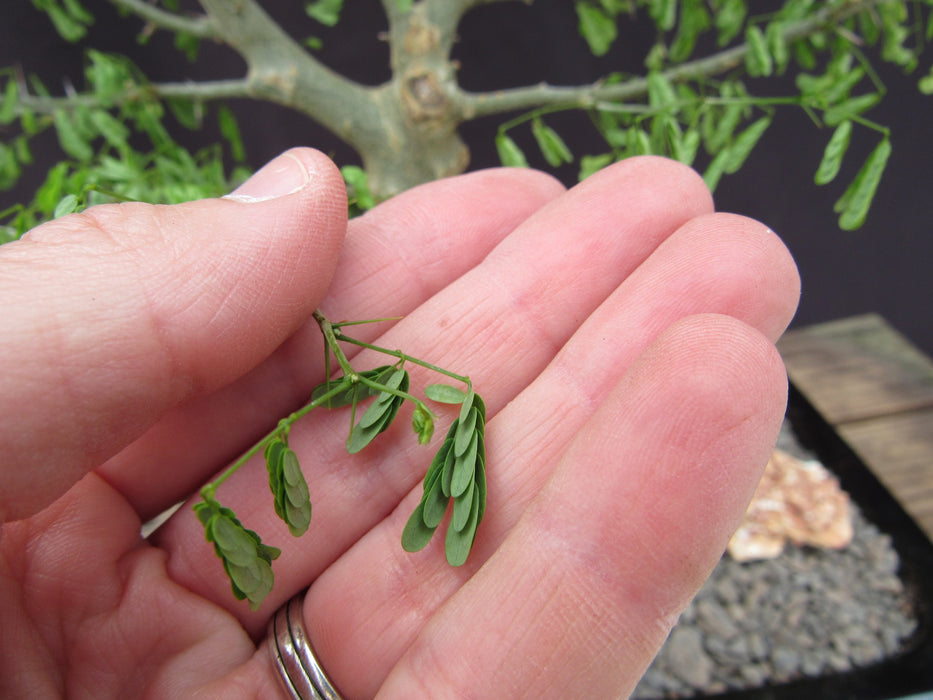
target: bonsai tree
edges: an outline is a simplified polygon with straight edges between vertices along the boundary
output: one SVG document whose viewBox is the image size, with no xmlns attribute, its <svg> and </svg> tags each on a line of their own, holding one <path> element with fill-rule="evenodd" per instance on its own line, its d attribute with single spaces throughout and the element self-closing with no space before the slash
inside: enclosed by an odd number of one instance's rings
<svg viewBox="0 0 933 700">
<path fill-rule="evenodd" d="M 467 11 L 495 0 L 381 0 L 392 77 L 377 86 L 364 85 L 331 69 L 315 54 L 341 17 L 342 0 L 305 1 L 309 26 L 287 32 L 257 0 L 202 0 L 200 12 L 181 11 L 179 1 L 111 0 L 126 16 L 127 27 L 145 41 L 158 31 L 174 34 L 176 46 L 196 62 L 200 43 L 223 42 L 241 56 L 247 68 L 218 81 L 150 83 L 127 58 L 86 48 L 86 82 L 56 95 L 14 65 L 1 70 L 0 189 L 11 187 L 31 161 L 30 141 L 45 130 L 55 130 L 64 155 L 31 202 L 0 209 L 4 237 L 13 238 L 42 219 L 92 202 L 123 198 L 171 202 L 222 193 L 244 176 L 245 153 L 228 100 L 243 98 L 273 102 L 298 111 L 331 131 L 356 151 L 362 166 L 343 164 L 355 201 L 364 207 L 423 182 L 466 170 L 470 153 L 457 131 L 465 122 L 502 114 L 494 139 L 503 164 L 523 165 L 528 162 L 516 136 L 528 131 L 550 167 L 576 163 L 581 177 L 613 161 L 644 153 L 665 155 L 700 168 L 712 190 L 721 177 L 738 171 L 780 109 L 803 109 L 828 134 L 825 155 L 816 165 L 815 183 L 825 185 L 834 180 L 854 129 L 876 133 L 876 146 L 836 204 L 842 229 L 857 228 L 864 220 L 891 148 L 890 132 L 867 115 L 886 93 L 874 66 L 880 59 L 913 71 L 933 30 L 928 1 L 911 3 L 891 0 L 790 0 L 768 3 L 768 11 L 742 0 L 574 0 L 577 28 L 568 27 L 568 40 L 584 41 L 595 55 L 604 55 L 628 33 L 652 34 L 656 40 L 641 62 L 574 86 L 539 84 L 474 93 L 461 87 L 453 54 L 460 22 Z M 80 42 L 95 17 L 77 0 L 32 0 L 67 41 Z M 577 110 L 589 115 L 602 143 L 595 153 L 572 153 L 567 138 L 547 122 L 556 112 Z M 214 145 L 193 153 L 181 147 L 172 132 L 172 121 L 197 129 L 209 113 L 217 116 L 229 155 Z M 794 94 L 770 94 L 772 75 L 794 77 Z M 933 93 L 932 71 L 918 79 L 920 90 Z M 341 22 L 353 24 L 352 5 Z"/>
<path fill-rule="evenodd" d="M 201 0 L 197 11 L 182 10 L 180 0 L 111 0 L 143 43 L 158 31 L 173 34 L 176 47 L 196 62 L 202 42 L 222 42 L 241 56 L 247 67 L 219 80 L 152 82 L 127 58 L 87 47 L 84 84 L 52 90 L 15 65 L 0 69 L 0 190 L 12 187 L 32 164 L 32 142 L 44 132 L 55 131 L 62 155 L 29 201 L 0 206 L 0 241 L 13 239 L 42 221 L 100 202 L 134 200 L 170 203 L 229 192 L 249 171 L 231 100 L 247 98 L 292 108 L 329 130 L 358 153 L 358 161 L 343 166 L 353 206 L 361 210 L 417 184 L 465 171 L 471 158 L 459 131 L 465 123 L 496 115 L 502 118 L 489 134 L 504 165 L 525 166 L 532 157 L 554 168 L 576 167 L 580 179 L 614 161 L 640 154 L 663 154 L 700 169 L 710 189 L 739 170 L 781 110 L 803 110 L 826 135 L 825 151 L 814 161 L 816 185 L 833 184 L 856 129 L 870 134 L 876 143 L 850 183 L 841 185 L 836 208 L 841 229 L 858 228 L 864 221 L 892 148 L 890 130 L 870 118 L 870 111 L 885 95 L 874 64 L 884 60 L 911 72 L 918 67 L 924 43 L 933 38 L 933 1 L 859 0 L 786 0 L 762 5 L 741 0 L 575 0 L 567 40 L 583 41 L 595 56 L 604 56 L 629 33 L 649 34 L 654 40 L 635 66 L 623 65 L 576 86 L 537 84 L 478 92 L 462 88 L 454 55 L 458 28 L 466 13 L 496 0 L 381 0 L 390 77 L 379 85 L 367 85 L 329 68 L 319 55 L 332 27 L 358 19 L 340 0 L 306 1 L 307 26 L 286 29 L 256 0 Z M 204 488 L 196 510 L 240 597 L 257 606 L 272 587 L 271 561 L 278 555 L 215 498 L 219 485 L 252 455 L 264 455 L 275 509 L 296 536 L 307 530 L 311 517 L 310 494 L 287 435 L 292 424 L 314 408 L 346 409 L 350 413 L 349 453 L 363 449 L 389 426 L 405 401 L 414 405 L 412 426 L 419 443 L 432 440 L 434 412 L 409 384 L 406 363 L 427 367 L 447 378 L 422 390 L 426 399 L 461 406 L 424 478 L 424 495 L 402 536 L 406 550 L 425 547 L 453 500 L 445 547 L 451 565 L 465 562 L 485 508 L 484 404 L 468 378 L 403 353 L 357 341 L 340 324 L 315 314 L 325 340 L 327 377 L 332 359 L 339 370 L 313 393 L 307 405 L 282 420 L 226 472 Z M 32 0 L 66 41 L 81 42 L 95 18 L 79 0 Z M 570 111 L 589 116 L 599 147 L 576 153 L 574 134 L 558 133 L 556 114 Z M 178 125 L 194 130 L 216 118 L 223 143 L 204 145 L 193 152 L 179 143 Z M 340 347 L 350 342 L 391 356 L 390 364 L 361 371 L 351 366 Z M 920 91 L 933 94 L 932 70 L 917 78 Z M 793 78 L 794 91 L 776 90 Z"/>
</svg>

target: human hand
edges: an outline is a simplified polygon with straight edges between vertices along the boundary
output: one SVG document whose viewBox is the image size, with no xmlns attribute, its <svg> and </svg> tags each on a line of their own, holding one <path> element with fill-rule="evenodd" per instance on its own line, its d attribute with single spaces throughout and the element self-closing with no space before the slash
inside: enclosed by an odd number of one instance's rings
<svg viewBox="0 0 933 700">
<path fill-rule="evenodd" d="M 680 612 L 716 563 L 753 492 L 783 415 L 786 378 L 773 344 L 793 315 L 799 289 L 795 267 L 779 239 L 756 221 L 712 212 L 710 196 L 695 173 L 670 161 L 643 157 L 612 166 L 566 193 L 546 175 L 530 171 L 490 170 L 415 188 L 353 221 L 340 253 L 346 211 L 339 175 L 322 155 L 301 148 L 273 162 L 234 201 L 212 200 L 171 207 L 118 205 L 60 219 L 0 249 L 1 350 L 8 362 L 0 378 L 0 513 L 6 514 L 0 544 L 0 696 L 283 698 L 266 645 L 256 645 L 276 608 L 309 585 L 303 617 L 322 665 L 345 697 L 621 697 L 633 688 Z M 399 546 L 400 533 L 418 498 L 430 454 L 396 425 L 358 456 L 344 453 L 345 412 L 314 412 L 293 427 L 289 442 L 301 458 L 315 508 L 308 534 L 295 540 L 273 513 L 262 464 L 247 465 L 224 484 L 223 501 L 268 542 L 282 548 L 273 591 L 257 612 L 236 599 L 196 517 L 184 506 L 148 542 L 139 538 L 140 523 L 189 495 L 302 400 L 322 377 L 321 342 L 309 314 L 318 306 L 332 319 L 404 316 L 403 320 L 353 332 L 469 375 L 487 403 L 488 508 L 468 562 L 449 568 L 436 538 L 422 553 L 408 555 Z M 290 194 L 267 200 L 274 183 Z"/>
</svg>

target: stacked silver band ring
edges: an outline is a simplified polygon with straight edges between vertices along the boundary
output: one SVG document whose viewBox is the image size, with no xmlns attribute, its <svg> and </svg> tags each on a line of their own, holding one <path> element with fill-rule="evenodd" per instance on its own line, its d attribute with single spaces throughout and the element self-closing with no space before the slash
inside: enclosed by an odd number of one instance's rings
<svg viewBox="0 0 933 700">
<path fill-rule="evenodd" d="M 268 639 L 273 661 L 285 688 L 292 700 L 342 700 L 341 696 L 327 677 L 317 660 L 303 624 L 303 606 L 304 592 L 291 599 L 276 612 L 269 625 Z"/>
</svg>

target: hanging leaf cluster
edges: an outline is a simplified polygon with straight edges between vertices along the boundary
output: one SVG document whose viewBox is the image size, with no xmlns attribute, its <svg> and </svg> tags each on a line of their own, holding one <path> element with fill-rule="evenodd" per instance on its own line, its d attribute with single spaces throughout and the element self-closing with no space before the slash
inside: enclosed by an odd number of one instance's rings
<svg viewBox="0 0 933 700">
<path fill-rule="evenodd" d="M 234 596 L 239 600 L 248 600 L 251 608 L 255 610 L 272 589 L 274 579 L 270 563 L 280 555 L 280 550 L 263 544 L 258 534 L 242 525 L 233 511 L 222 506 L 211 497 L 205 495 L 193 508 L 204 527 L 207 540 L 212 543 L 230 580 Z"/>
<path fill-rule="evenodd" d="M 270 489 L 273 495 L 275 512 L 287 525 L 291 534 L 297 537 L 305 533 L 310 525 L 312 507 L 308 487 L 295 452 L 288 447 L 285 434 L 268 442 L 264 451 L 269 479 Z"/>
<path fill-rule="evenodd" d="M 452 395 L 444 389 L 443 401 L 462 404 L 460 414 L 450 427 L 443 443 L 424 478 L 422 499 L 408 520 L 402 535 L 402 547 L 409 552 L 420 551 L 429 543 L 448 509 L 449 502 L 453 500 L 452 513 L 445 540 L 445 556 L 450 565 L 459 566 L 465 563 L 475 539 L 477 528 L 483 517 L 486 505 L 485 444 L 485 406 L 481 398 L 471 391 L 466 394 Z M 440 392 L 434 391 L 434 397 L 441 397 Z"/>
</svg>

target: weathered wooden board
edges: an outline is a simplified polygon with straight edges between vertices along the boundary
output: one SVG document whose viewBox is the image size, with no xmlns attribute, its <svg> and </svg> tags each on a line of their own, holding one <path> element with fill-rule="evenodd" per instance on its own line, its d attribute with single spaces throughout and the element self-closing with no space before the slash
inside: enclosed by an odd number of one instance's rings
<svg viewBox="0 0 933 700">
<path fill-rule="evenodd" d="M 933 538 L 933 362 L 877 315 L 865 315 L 791 331 L 779 343 L 779 348 L 795 385 L 837 430 L 928 534 Z"/>
<path fill-rule="evenodd" d="M 778 345 L 792 380 L 831 423 L 838 424 L 924 408 L 933 406 L 933 362 L 877 315 L 863 315 L 788 332 Z"/>
</svg>

